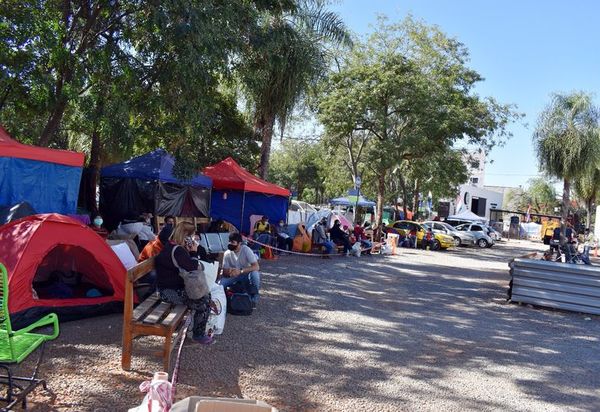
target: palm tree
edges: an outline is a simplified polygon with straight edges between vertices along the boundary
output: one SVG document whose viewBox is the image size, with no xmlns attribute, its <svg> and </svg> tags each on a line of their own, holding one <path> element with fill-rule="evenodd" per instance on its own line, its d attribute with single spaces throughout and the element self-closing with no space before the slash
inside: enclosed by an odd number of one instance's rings
<svg viewBox="0 0 600 412">
<path fill-rule="evenodd" d="M 272 139 L 276 121 L 278 122 L 282 132 L 289 115 L 294 107 L 327 70 L 327 46 L 333 44 L 351 45 L 350 36 L 343 22 L 336 14 L 325 9 L 325 3 L 321 0 L 299 0 L 294 7 L 283 13 L 265 13 L 259 30 L 250 37 L 249 46 L 241 64 L 241 77 L 249 100 L 253 107 L 253 120 L 255 133 L 262 139 L 259 173 L 263 178 L 267 178 Z"/>
<path fill-rule="evenodd" d="M 575 192 L 580 199 L 585 202 L 587 214 L 586 225 L 589 229 L 591 225 L 591 216 L 593 203 L 597 198 L 600 193 L 600 170 L 596 167 L 577 179 L 574 186 Z"/>
<path fill-rule="evenodd" d="M 562 229 L 563 241 L 565 234 L 565 225 L 568 215 L 571 183 L 597 166 L 600 152 L 600 141 L 598 124 L 599 114 L 598 109 L 594 106 L 590 95 L 582 92 L 568 94 L 554 94 L 551 102 L 541 114 L 533 138 L 538 158 L 540 169 L 549 175 L 563 180 L 562 216 L 563 220 Z"/>
</svg>

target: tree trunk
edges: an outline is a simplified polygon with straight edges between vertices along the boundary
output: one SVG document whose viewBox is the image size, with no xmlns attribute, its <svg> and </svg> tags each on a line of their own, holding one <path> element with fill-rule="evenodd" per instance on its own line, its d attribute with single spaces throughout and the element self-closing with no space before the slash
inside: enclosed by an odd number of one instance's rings
<svg viewBox="0 0 600 412">
<path fill-rule="evenodd" d="M 275 120 L 275 116 L 271 114 L 263 114 L 256 120 L 254 128 L 256 133 L 261 136 L 261 147 L 259 171 L 259 175 L 261 178 L 266 180 L 268 176 L 271 148 Z"/>
<path fill-rule="evenodd" d="M 56 81 L 54 93 L 55 103 L 53 107 L 49 118 L 40 136 L 39 145 L 44 147 L 49 145 L 51 139 L 58 129 L 67 105 L 67 99 L 63 92 L 64 86 L 72 81 L 72 68 L 68 67 L 64 67 L 59 70 L 58 77 Z"/>
<path fill-rule="evenodd" d="M 96 189 L 98 180 L 100 165 L 100 152 L 101 150 L 100 137 L 97 126 L 92 134 L 91 146 L 89 164 L 90 175 L 87 184 L 88 184 L 87 197 L 85 201 L 86 207 L 90 212 L 94 216 L 98 214 L 98 206 L 96 202 Z"/>
<path fill-rule="evenodd" d="M 383 233 L 382 229 L 383 225 L 382 220 L 383 214 L 383 210 L 385 198 L 385 181 L 386 171 L 382 170 L 378 176 L 377 197 L 377 220 L 376 222 L 377 230 L 375 234 L 375 239 L 379 239 Z"/>
<path fill-rule="evenodd" d="M 98 212 L 98 206 L 96 202 L 96 188 L 98 180 L 100 165 L 101 147 L 100 124 L 100 120 L 104 113 L 104 95 L 101 93 L 96 103 L 93 126 L 91 137 L 91 146 L 89 164 L 88 164 L 90 173 L 88 181 L 87 199 L 85 200 L 86 208 L 95 216 Z"/>
<path fill-rule="evenodd" d="M 304 188 L 303 185 L 303 184 L 300 179 L 297 182 L 297 198 L 300 202 L 300 200 L 304 200 L 302 197 L 302 193 Z"/>
<path fill-rule="evenodd" d="M 419 189 L 420 189 L 419 185 L 419 181 L 417 178 L 415 181 L 415 191 L 413 201 L 413 220 L 417 220 L 419 213 Z"/>
<path fill-rule="evenodd" d="M 43 130 L 39 141 L 39 145 L 43 147 L 49 145 L 51 138 L 57 131 L 63 116 L 64 112 L 66 108 L 66 99 L 61 99 L 54 107 L 52 112 Z"/>
<path fill-rule="evenodd" d="M 562 210 L 561 233 L 561 243 L 563 246 L 566 242 L 566 225 L 569 212 L 570 196 L 570 183 L 569 179 L 565 178 L 563 182 L 563 189 Z"/>
<path fill-rule="evenodd" d="M 404 219 L 407 219 L 408 207 L 408 196 L 406 186 L 406 184 L 403 177 L 399 175 L 399 182 L 401 187 L 402 193 L 403 207 Z"/>
<path fill-rule="evenodd" d="M 587 211 L 586 222 L 586 228 L 591 228 L 591 222 L 592 208 L 593 200 L 590 198 L 587 203 L 586 207 Z"/>
</svg>

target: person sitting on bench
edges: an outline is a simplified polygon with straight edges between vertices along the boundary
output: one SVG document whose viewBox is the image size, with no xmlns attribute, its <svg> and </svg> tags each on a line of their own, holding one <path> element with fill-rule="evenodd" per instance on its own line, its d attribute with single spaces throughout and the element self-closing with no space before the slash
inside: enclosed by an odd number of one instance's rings
<svg viewBox="0 0 600 412">
<path fill-rule="evenodd" d="M 272 230 L 268 220 L 268 216 L 263 215 L 260 220 L 255 223 L 253 237 L 256 241 L 268 246 L 270 246 L 272 241 Z M 259 248 L 263 246 L 256 243 L 254 244 Z"/>
<path fill-rule="evenodd" d="M 238 233 L 231 233 L 229 237 L 228 249 L 225 253 L 223 259 L 223 276 L 220 280 L 220 284 L 226 289 L 231 286 L 237 284 L 241 284 L 250 296 L 253 305 L 256 306 L 259 299 L 260 279 L 259 264 L 256 256 L 252 250 L 247 246 L 243 242 L 242 236 Z"/>
<path fill-rule="evenodd" d="M 281 219 L 278 225 L 275 229 L 277 236 L 277 241 L 279 249 L 291 251 L 293 246 L 293 239 L 290 235 L 289 229 L 287 224 Z"/>
<path fill-rule="evenodd" d="M 164 245 L 162 251 L 155 257 L 155 264 L 157 275 L 157 285 L 161 300 L 171 303 L 185 305 L 194 311 L 192 329 L 194 342 L 206 345 L 213 344 L 213 338 L 205 333 L 210 307 L 211 298 L 209 293 L 200 299 L 192 299 L 187 296 L 184 281 L 173 261 L 173 255 L 179 267 L 188 271 L 197 270 L 200 264 L 197 257 L 207 260 L 206 251 L 194 241 L 193 236 L 195 232 L 194 224 L 187 222 L 180 222 L 176 226 L 168 242 Z"/>
<path fill-rule="evenodd" d="M 328 239 L 326 232 L 327 221 L 327 217 L 323 217 L 315 226 L 313 230 L 313 241 L 317 246 L 321 246 L 325 248 L 325 252 L 327 255 L 332 254 L 335 248 L 335 243 L 334 243 Z"/>
<path fill-rule="evenodd" d="M 332 241 L 336 244 L 344 246 L 343 252 L 347 255 L 349 255 L 351 247 L 352 247 L 348 238 L 348 235 L 342 230 L 340 220 L 335 220 L 334 224 L 330 231 L 330 236 Z"/>
<path fill-rule="evenodd" d="M 356 224 L 354 228 L 354 235 L 357 241 L 361 242 L 361 247 L 365 249 L 365 253 L 367 254 L 371 254 L 372 244 L 372 243 L 367 237 L 363 227 L 359 224 Z"/>
</svg>

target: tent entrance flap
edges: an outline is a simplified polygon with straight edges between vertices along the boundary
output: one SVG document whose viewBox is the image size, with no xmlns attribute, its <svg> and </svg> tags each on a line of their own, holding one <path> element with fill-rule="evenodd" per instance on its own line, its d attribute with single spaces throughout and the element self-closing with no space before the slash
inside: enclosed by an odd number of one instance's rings
<svg viewBox="0 0 600 412">
<path fill-rule="evenodd" d="M 89 251 L 78 246 L 58 244 L 46 255 L 38 266 L 32 282 L 32 289 L 34 293 L 34 298 L 39 300 L 54 299 L 101 298 L 115 294 L 108 275 L 103 267 Z"/>
</svg>

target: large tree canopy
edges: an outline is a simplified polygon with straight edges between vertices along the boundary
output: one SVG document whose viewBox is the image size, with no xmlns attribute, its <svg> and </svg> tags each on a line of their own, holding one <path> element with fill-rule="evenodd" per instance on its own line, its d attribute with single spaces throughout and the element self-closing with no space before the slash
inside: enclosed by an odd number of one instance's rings
<svg viewBox="0 0 600 412">
<path fill-rule="evenodd" d="M 538 158 L 540 170 L 552 177 L 563 179 L 563 196 L 562 213 L 563 221 L 562 230 L 564 242 L 565 226 L 569 211 L 571 183 L 591 172 L 597 167 L 600 151 L 599 117 L 600 113 L 593 103 L 589 94 L 579 92 L 570 94 L 554 94 L 552 100 L 540 116 L 533 138 Z"/>
<path fill-rule="evenodd" d="M 462 44 L 444 34 L 437 27 L 430 27 L 409 18 L 400 24 L 389 24 L 382 19 L 378 28 L 365 42 L 358 42 L 338 72 L 332 74 L 325 83 L 319 106 L 319 118 L 332 142 L 346 145 L 348 138 L 368 139 L 364 156 L 364 163 L 376 179 L 378 216 L 381 220 L 386 191 L 386 183 L 392 171 L 406 162 L 415 162 L 436 153 L 446 153 L 460 139 L 488 150 L 508 134 L 504 127 L 516 116 L 509 106 L 500 105 L 490 99 L 482 99 L 472 92 L 474 85 L 483 79 L 467 66 L 468 52 Z"/>
</svg>

